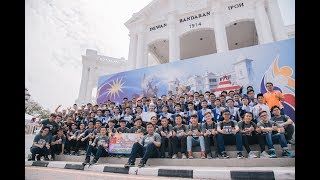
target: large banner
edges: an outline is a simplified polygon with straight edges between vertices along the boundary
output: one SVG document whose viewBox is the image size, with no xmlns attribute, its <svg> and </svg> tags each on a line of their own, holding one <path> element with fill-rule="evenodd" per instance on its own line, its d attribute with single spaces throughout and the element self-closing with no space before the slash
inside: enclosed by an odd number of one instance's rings
<svg viewBox="0 0 320 180">
<path fill-rule="evenodd" d="M 142 135 L 133 133 L 115 133 L 113 137 L 110 137 L 108 152 L 111 154 L 130 154 L 134 143 L 138 141 Z"/>
<path fill-rule="evenodd" d="M 285 113 L 295 120 L 295 38 L 272 43 L 248 47 L 234 50 L 223 53 L 218 53 L 154 66 L 103 76 L 99 78 L 97 93 L 97 103 L 103 103 L 110 100 L 120 104 L 124 97 L 131 98 L 140 98 L 144 96 L 148 97 L 174 94 L 180 95 L 197 91 L 203 93 L 208 90 L 213 92 L 218 95 L 222 91 L 238 90 L 242 85 L 245 93 L 248 85 L 252 85 L 256 93 L 266 93 L 265 83 L 269 81 L 273 83 L 275 88 L 283 93 L 285 97 L 283 104 L 285 109 Z"/>
</svg>

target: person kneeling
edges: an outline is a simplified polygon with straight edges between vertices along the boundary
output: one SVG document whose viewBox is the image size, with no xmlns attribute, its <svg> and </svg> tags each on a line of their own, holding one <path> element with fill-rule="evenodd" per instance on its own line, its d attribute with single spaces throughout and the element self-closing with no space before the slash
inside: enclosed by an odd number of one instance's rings
<svg viewBox="0 0 320 180">
<path fill-rule="evenodd" d="M 108 153 L 107 152 L 109 141 L 109 137 L 106 135 L 107 131 L 106 127 L 104 127 L 102 126 L 100 130 L 100 136 L 96 137 L 93 143 L 89 144 L 89 145 L 86 152 L 86 157 L 84 162 L 83 165 L 87 165 L 86 164 L 90 162 L 90 164 L 90 165 L 94 164 L 98 161 L 100 157 L 106 157 Z M 92 159 L 91 163 L 90 161 L 90 156 L 92 152 L 94 155 L 94 159 Z"/>
<path fill-rule="evenodd" d="M 137 155 L 138 153 L 142 158 L 138 166 L 138 167 L 142 167 L 146 164 L 147 160 L 151 157 L 158 158 L 160 157 L 160 153 L 159 148 L 161 145 L 161 138 L 159 134 L 154 132 L 154 128 L 153 124 L 149 122 L 147 125 L 147 130 L 148 134 L 144 135 L 141 140 L 140 142 L 135 142 L 133 145 L 128 162 L 126 163 L 124 167 L 127 167 L 134 166 Z"/>
</svg>

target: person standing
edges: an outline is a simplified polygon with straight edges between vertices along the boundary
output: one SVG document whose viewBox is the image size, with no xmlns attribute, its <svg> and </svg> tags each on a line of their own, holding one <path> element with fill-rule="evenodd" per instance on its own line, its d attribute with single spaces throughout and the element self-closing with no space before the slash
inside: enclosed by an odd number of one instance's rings
<svg viewBox="0 0 320 180">
<path fill-rule="evenodd" d="M 270 112 L 273 106 L 278 106 L 280 109 L 281 115 L 284 115 L 284 108 L 281 102 L 284 101 L 284 97 L 282 93 L 279 91 L 274 89 L 273 83 L 269 82 L 266 83 L 267 92 L 263 94 L 264 98 L 263 102 L 267 104 L 269 108 Z M 273 116 L 272 113 L 271 115 Z"/>
</svg>

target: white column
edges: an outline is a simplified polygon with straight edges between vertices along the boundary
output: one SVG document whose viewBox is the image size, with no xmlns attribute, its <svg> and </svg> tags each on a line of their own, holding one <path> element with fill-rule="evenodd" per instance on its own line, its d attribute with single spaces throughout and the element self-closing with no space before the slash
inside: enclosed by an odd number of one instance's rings
<svg viewBox="0 0 320 180">
<path fill-rule="evenodd" d="M 88 67 L 87 63 L 84 61 L 88 61 L 87 60 L 85 56 L 82 56 L 82 74 L 81 83 L 80 87 L 79 94 L 78 98 L 76 102 L 78 104 L 82 103 L 85 99 L 87 89 L 88 79 L 89 74 Z"/>
<path fill-rule="evenodd" d="M 130 31 L 129 37 L 130 35 L 130 41 L 129 52 L 128 59 L 130 67 L 128 68 L 131 70 L 136 68 L 136 63 L 137 41 L 137 35 L 135 33 L 131 32 Z"/>
<path fill-rule="evenodd" d="M 179 60 L 180 60 L 180 39 L 176 29 L 176 15 L 175 11 L 171 12 L 170 11 L 168 18 L 169 38 L 169 62 L 173 62 Z"/>
<path fill-rule="evenodd" d="M 268 9 L 268 13 L 272 30 L 274 36 L 273 36 L 276 41 L 277 41 L 289 38 L 285 30 L 284 24 L 280 10 L 277 0 L 269 0 L 267 1 Z"/>
<path fill-rule="evenodd" d="M 214 30 L 216 43 L 217 53 L 224 52 L 228 51 L 229 50 L 228 46 L 226 30 L 223 17 L 223 13 L 222 13 L 218 11 L 214 12 L 215 8 L 211 11 L 213 11 L 213 16 Z"/>
<path fill-rule="evenodd" d="M 145 44 L 144 40 L 145 42 L 144 32 L 145 28 L 144 27 L 146 26 L 142 25 L 140 28 L 140 31 L 138 33 L 137 48 L 136 63 L 136 68 L 143 68 L 145 66 L 145 62 L 143 62 L 148 60 L 143 58 L 145 58 L 144 54 L 145 48 Z"/>
<path fill-rule="evenodd" d="M 91 66 L 92 67 L 88 67 L 88 75 L 89 73 L 88 78 L 88 82 L 87 84 L 85 98 L 84 97 L 85 101 L 89 102 L 90 98 L 91 100 L 92 85 L 92 81 L 94 73 L 93 70 L 95 69 Z"/>
<path fill-rule="evenodd" d="M 273 39 L 270 25 L 268 17 L 265 9 L 264 0 L 260 0 L 256 2 L 256 16 L 255 21 L 256 27 L 258 32 L 259 44 L 270 43 L 268 42 L 273 42 Z"/>
</svg>

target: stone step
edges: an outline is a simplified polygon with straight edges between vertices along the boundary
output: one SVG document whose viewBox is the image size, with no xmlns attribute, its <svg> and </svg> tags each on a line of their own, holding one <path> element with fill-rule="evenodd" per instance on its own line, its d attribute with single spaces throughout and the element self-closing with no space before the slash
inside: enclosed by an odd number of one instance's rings
<svg viewBox="0 0 320 180">
<path fill-rule="evenodd" d="M 150 158 L 147 163 L 147 165 L 154 166 L 205 166 L 224 167 L 222 166 L 231 167 L 256 167 L 273 166 L 280 167 L 295 166 L 295 158 L 281 158 L 281 151 L 276 151 L 278 158 L 272 158 L 264 159 L 260 158 L 250 159 L 246 158 L 242 159 L 237 159 L 236 157 L 237 151 L 227 151 L 227 154 L 231 157 L 228 159 L 222 159 L 218 158 L 210 159 L 200 159 L 201 154 L 202 153 L 198 152 L 193 153 L 194 159 L 184 159 L 154 158 Z M 102 164 L 124 164 L 128 161 L 128 157 L 120 157 L 122 158 L 114 157 L 101 157 L 98 162 Z M 80 156 L 65 155 L 56 155 L 56 161 L 62 161 L 83 162 L 85 158 L 84 154 Z M 138 163 L 141 158 L 137 158 L 136 162 Z M 255 152 L 259 158 L 259 152 Z M 179 152 L 178 156 L 181 157 L 180 154 Z M 290 151 L 293 153 L 295 151 Z M 245 154 L 245 152 L 242 153 Z"/>
<path fill-rule="evenodd" d="M 226 151 L 236 151 L 236 146 L 234 145 L 226 145 L 225 147 Z M 260 148 L 258 144 L 253 144 L 255 145 L 250 145 L 251 150 L 254 151 L 260 151 Z M 196 146 L 192 148 L 192 151 L 195 152 L 199 152 L 201 151 L 200 146 Z M 274 146 L 275 150 L 282 150 L 281 146 L 279 144 L 275 144 Z M 289 151 L 290 150 L 295 150 L 295 145 L 288 144 Z M 211 150 L 215 151 L 217 147 L 216 144 L 213 146 L 211 146 Z M 266 148 L 267 150 L 267 145 Z M 244 150 L 244 147 L 243 148 Z"/>
</svg>

